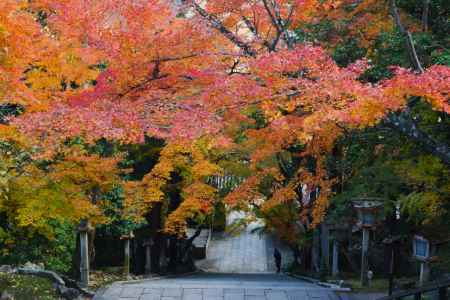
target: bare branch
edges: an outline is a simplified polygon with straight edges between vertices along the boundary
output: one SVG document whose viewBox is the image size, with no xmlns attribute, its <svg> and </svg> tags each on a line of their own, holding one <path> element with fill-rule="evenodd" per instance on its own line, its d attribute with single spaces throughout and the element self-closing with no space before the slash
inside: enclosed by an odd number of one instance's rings
<svg viewBox="0 0 450 300">
<path fill-rule="evenodd" d="M 400 16 L 396 4 L 395 0 L 390 0 L 390 3 L 391 13 L 397 26 L 402 34 L 405 36 L 406 41 L 406 45 L 412 65 L 414 66 L 415 70 L 423 74 L 424 70 L 418 56 L 415 48 L 413 39 L 411 33 L 405 28 L 401 22 Z"/>
<path fill-rule="evenodd" d="M 192 5 L 197 12 L 201 16 L 207 20 L 211 26 L 219 31 L 229 40 L 243 51 L 247 55 L 252 57 L 256 57 L 256 52 L 251 46 L 244 42 L 236 35 L 223 25 L 221 21 L 214 14 L 210 14 L 194 1 L 191 1 Z"/>
<path fill-rule="evenodd" d="M 262 1 L 265 9 L 271 20 L 271 21 L 275 28 L 276 28 L 277 32 L 281 33 L 283 31 L 282 27 L 280 27 L 274 15 L 271 10 L 267 1 L 268 0 L 264 0 Z"/>
<path fill-rule="evenodd" d="M 165 57 L 152 60 L 151 62 L 156 63 L 174 61 L 182 60 L 192 58 L 198 56 L 198 54 L 189 54 L 191 55 L 187 55 L 178 57 Z"/>
<path fill-rule="evenodd" d="M 258 34 L 256 27 L 249 19 L 244 16 L 243 15 L 242 19 L 246 25 L 249 30 L 254 34 L 256 38 L 261 39 L 261 38 Z M 273 50 L 272 49 L 271 45 L 267 40 L 263 39 L 263 45 L 268 48 L 269 51 Z"/>
</svg>

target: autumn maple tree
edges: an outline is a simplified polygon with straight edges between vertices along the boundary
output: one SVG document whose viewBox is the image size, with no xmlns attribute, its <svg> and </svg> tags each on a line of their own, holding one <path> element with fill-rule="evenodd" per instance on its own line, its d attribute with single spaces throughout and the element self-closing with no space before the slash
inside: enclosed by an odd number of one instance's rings
<svg viewBox="0 0 450 300">
<path fill-rule="evenodd" d="M 263 196 L 263 208 L 268 210 L 280 203 L 298 201 L 304 208 L 300 217 L 312 224 L 318 224 L 325 215 L 334 182 L 326 173 L 325 158 L 345 130 L 373 126 L 392 113 L 404 109 L 410 96 L 418 96 L 431 104 L 434 109 L 449 113 L 450 69 L 443 66 L 433 66 L 420 73 L 400 68 L 396 68 L 394 77 L 374 84 L 358 80 L 370 64 L 363 59 L 345 67 L 339 67 L 322 47 L 308 43 L 299 43 L 295 30 L 319 15 L 341 8 L 335 1 L 300 0 L 170 1 L 69 0 L 55 1 L 49 0 L 21 1 L 5 0 L 0 5 L 0 69 L 2 103 L 19 103 L 26 111 L 1 129 L 3 137 L 10 139 L 26 136 L 31 144 L 39 146 L 41 157 L 48 158 L 64 150 L 64 141 L 78 137 L 88 144 L 102 138 L 123 143 L 142 143 L 146 135 L 165 139 L 167 143 L 158 163 L 142 181 L 127 184 L 128 211 L 134 216 L 145 214 L 155 201 L 164 201 L 164 187 L 175 171 L 183 175 L 183 202 L 169 217 L 166 227 L 170 233 L 183 232 L 187 220 L 209 213 L 216 198 L 215 190 L 204 182 L 209 176 L 221 174 L 220 159 L 215 153 L 237 151 L 244 154 L 240 161 L 245 161 L 253 174 L 225 199 L 229 205 L 242 208 Z M 285 163 L 282 157 L 287 152 L 301 158 L 295 171 L 287 175 Z M 318 197 L 311 204 L 301 200 L 304 186 L 310 190 L 319 189 Z M 262 126 L 240 126 L 255 123 L 249 115 L 249 110 L 261 113 L 267 122 Z M 268 196 L 260 194 L 259 187 L 268 176 L 274 179 Z M 449 153 L 438 147 L 435 153 L 448 163 Z M 242 142 L 235 139 L 238 134 L 244 137 Z"/>
</svg>

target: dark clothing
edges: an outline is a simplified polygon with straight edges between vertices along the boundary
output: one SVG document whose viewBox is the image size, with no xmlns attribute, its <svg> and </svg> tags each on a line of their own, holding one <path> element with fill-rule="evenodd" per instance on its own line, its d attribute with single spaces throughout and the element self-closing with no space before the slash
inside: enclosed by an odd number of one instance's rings
<svg viewBox="0 0 450 300">
<path fill-rule="evenodd" d="M 274 251 L 274 256 L 277 269 L 277 273 L 280 273 L 281 269 L 281 254 L 278 249 L 275 248 Z"/>
</svg>

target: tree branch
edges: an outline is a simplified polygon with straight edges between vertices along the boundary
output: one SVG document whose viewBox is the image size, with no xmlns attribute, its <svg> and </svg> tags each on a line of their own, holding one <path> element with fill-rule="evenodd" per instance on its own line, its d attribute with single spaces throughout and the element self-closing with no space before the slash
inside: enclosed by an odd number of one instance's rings
<svg viewBox="0 0 450 300">
<path fill-rule="evenodd" d="M 277 33 L 273 41 L 272 40 L 272 44 L 270 47 L 271 51 L 275 51 L 277 45 L 283 33 L 283 29 L 277 21 L 268 4 L 267 0 L 263 0 L 263 4 L 266 11 L 273 25 L 273 27 L 275 27 Z"/>
<path fill-rule="evenodd" d="M 446 165 L 450 165 L 450 149 L 448 145 L 436 141 L 426 133 L 421 130 L 412 118 L 410 114 L 410 109 L 406 108 L 402 113 L 392 113 L 386 118 L 386 122 L 389 127 L 402 133 L 423 146 L 423 148 L 440 158 Z M 408 53 L 413 66 L 417 72 L 421 73 L 425 72 L 423 68 L 416 52 L 411 33 L 405 28 L 401 22 L 400 16 L 396 5 L 395 0 L 390 0 L 391 13 L 397 26 L 402 34 L 405 36 Z M 428 10 L 429 0 L 423 0 L 424 5 L 423 20 L 428 18 Z"/>
<path fill-rule="evenodd" d="M 391 13 L 397 26 L 402 34 L 405 36 L 406 41 L 406 45 L 409 55 L 412 64 L 416 71 L 417 71 L 423 74 L 424 70 L 419 59 L 416 51 L 411 33 L 405 28 L 401 22 L 400 16 L 396 4 L 395 0 L 390 0 L 390 5 Z"/>
<path fill-rule="evenodd" d="M 450 165 L 450 148 L 446 144 L 438 142 L 433 139 L 426 133 L 419 129 L 418 125 L 414 122 L 410 115 L 408 107 L 406 110 L 398 114 L 391 113 L 385 120 L 386 124 L 393 129 L 402 133 L 413 140 L 419 143 L 423 148 L 441 159 L 446 165 Z"/>
<path fill-rule="evenodd" d="M 279 7 L 278 6 L 276 2 L 276 0 L 272 0 L 273 2 L 274 12 L 276 19 L 277 22 L 282 32 L 282 35 L 283 39 L 286 43 L 289 49 L 292 49 L 293 45 L 293 42 L 287 31 L 287 27 L 288 27 L 291 21 L 293 14 L 295 6 L 293 3 L 291 6 L 286 21 L 284 21 L 280 13 Z"/>
<path fill-rule="evenodd" d="M 124 92 L 119 94 L 117 98 L 121 98 L 135 91 L 142 89 L 148 84 L 153 81 L 165 78 L 169 76 L 169 74 L 160 74 L 160 61 L 155 61 L 154 63 L 155 65 L 152 71 L 150 76 L 139 83 L 130 87 L 125 91 Z"/>
<path fill-rule="evenodd" d="M 221 21 L 214 15 L 210 14 L 194 1 L 192 1 L 192 6 L 197 12 L 199 14 L 208 21 L 211 26 L 216 29 L 220 32 L 229 40 L 243 51 L 247 55 L 252 57 L 256 57 L 256 52 L 251 46 L 244 42 L 236 35 L 223 25 Z"/>
<path fill-rule="evenodd" d="M 252 22 L 247 18 L 244 16 L 243 15 L 242 19 L 246 25 L 249 30 L 254 34 L 256 38 L 261 39 L 256 28 Z M 272 49 L 271 45 L 267 40 L 263 39 L 263 45 L 270 51 L 272 51 Z"/>
<path fill-rule="evenodd" d="M 272 23 L 276 29 L 277 31 L 281 33 L 283 31 L 281 26 L 280 28 L 280 25 L 277 21 L 268 4 L 267 0 L 264 0 L 262 1 L 265 9 L 270 18 Z"/>
</svg>

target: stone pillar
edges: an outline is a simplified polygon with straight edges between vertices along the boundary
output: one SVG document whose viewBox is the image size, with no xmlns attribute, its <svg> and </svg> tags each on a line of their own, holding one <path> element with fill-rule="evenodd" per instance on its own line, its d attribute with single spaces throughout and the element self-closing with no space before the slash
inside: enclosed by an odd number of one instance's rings
<svg viewBox="0 0 450 300">
<path fill-rule="evenodd" d="M 327 224 L 323 223 L 321 225 L 321 258 L 322 264 L 321 262 L 321 267 L 323 267 L 323 273 L 329 274 L 330 266 L 329 244 L 329 229 Z"/>
<path fill-rule="evenodd" d="M 367 270 L 368 264 L 368 257 L 369 237 L 369 229 L 364 227 L 363 226 L 362 232 L 363 230 L 362 248 L 361 269 L 361 285 L 364 286 L 368 286 Z"/>
<path fill-rule="evenodd" d="M 311 254 L 311 258 L 312 264 L 311 262 L 312 271 L 315 272 L 319 272 L 320 270 L 320 235 L 319 231 L 316 227 L 313 232 L 313 238 Z"/>
<path fill-rule="evenodd" d="M 159 265 L 160 271 L 165 271 L 166 267 L 167 267 L 166 258 L 167 243 L 165 239 L 162 239 L 161 247 L 160 250 Z"/>
<path fill-rule="evenodd" d="M 86 220 L 82 220 L 78 228 L 79 233 L 80 237 L 80 286 L 86 288 L 89 284 L 89 257 L 88 240 L 89 222 Z"/>
<path fill-rule="evenodd" d="M 333 244 L 332 263 L 332 276 L 335 277 L 339 274 L 339 243 L 337 239 L 335 239 L 333 240 Z"/>
<path fill-rule="evenodd" d="M 430 268 L 428 262 L 424 261 L 422 261 L 420 265 L 420 275 L 419 282 L 421 286 L 425 284 L 428 280 L 429 282 L 430 272 Z"/>
<path fill-rule="evenodd" d="M 130 242 L 132 238 L 134 238 L 133 232 L 131 232 L 127 235 L 123 235 L 120 239 L 124 240 L 124 258 L 123 273 L 124 277 L 129 278 L 130 276 Z"/>
<path fill-rule="evenodd" d="M 153 244 L 153 240 L 151 239 L 147 239 L 143 244 L 143 245 L 145 248 L 145 274 L 147 275 L 151 273 L 151 248 Z"/>
</svg>

